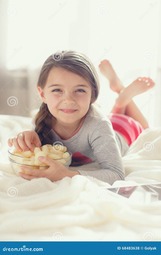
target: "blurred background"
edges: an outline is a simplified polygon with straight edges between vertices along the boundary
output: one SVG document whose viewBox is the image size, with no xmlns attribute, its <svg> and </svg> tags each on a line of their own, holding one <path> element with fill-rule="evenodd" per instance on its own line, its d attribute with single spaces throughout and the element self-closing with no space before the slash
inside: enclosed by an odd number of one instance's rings
<svg viewBox="0 0 161 255">
<path fill-rule="evenodd" d="M 40 0 L 0 0 L 0 104 L 0 114 L 31 116 L 33 110 L 38 108 L 40 104 L 40 100 L 36 88 L 39 71 L 46 58 L 51 54 L 61 50 L 76 50 L 86 54 L 93 62 L 97 69 L 101 83 L 101 88 L 98 102 L 104 112 L 110 112 L 115 99 L 116 95 L 110 91 L 107 80 L 101 75 L 98 69 L 98 65 L 102 59 L 109 59 L 114 67 L 120 78 L 126 86 L 135 79 L 140 76 L 147 76 L 153 78 L 156 84 L 155 88 L 143 94 L 138 96 L 135 100 L 149 121 L 150 125 L 156 127 L 161 126 L 161 0 Z"/>
</svg>

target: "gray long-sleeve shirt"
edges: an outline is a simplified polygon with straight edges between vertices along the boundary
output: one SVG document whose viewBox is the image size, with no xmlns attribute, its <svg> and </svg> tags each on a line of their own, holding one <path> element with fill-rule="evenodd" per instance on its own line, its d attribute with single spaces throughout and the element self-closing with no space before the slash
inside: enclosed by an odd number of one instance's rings
<svg viewBox="0 0 161 255">
<path fill-rule="evenodd" d="M 86 164 L 92 162 L 96 162 L 98 166 L 98 169 L 89 170 L 87 165 L 87 170 L 83 168 L 83 170 L 78 167 L 77 171 L 82 175 L 94 177 L 103 181 L 111 184 L 115 181 L 119 179 L 124 179 L 124 174 L 122 160 L 121 155 L 124 154 L 128 147 L 119 134 L 115 133 L 113 129 L 110 121 L 99 114 L 92 107 L 86 117 L 82 126 L 78 132 L 72 137 L 66 140 L 61 139 L 53 130 L 52 132 L 53 142 L 58 141 L 62 143 L 66 146 L 73 156 L 72 165 L 81 165 Z"/>
</svg>

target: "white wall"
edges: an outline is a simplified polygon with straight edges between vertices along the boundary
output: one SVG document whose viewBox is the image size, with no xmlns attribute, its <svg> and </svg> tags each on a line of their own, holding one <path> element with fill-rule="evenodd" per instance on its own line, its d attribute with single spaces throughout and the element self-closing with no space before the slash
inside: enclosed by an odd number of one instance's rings
<svg viewBox="0 0 161 255">
<path fill-rule="evenodd" d="M 153 125 L 161 123 L 160 117 L 161 115 L 156 106 L 156 101 L 159 109 L 161 100 L 160 97 L 161 84 L 157 69 L 160 64 L 161 56 L 158 57 L 158 49 L 161 44 L 158 44 L 161 33 L 159 18 L 161 11 L 159 0 L 40 0 L 42 1 L 35 0 L 31 1 L 23 0 L 7 0 L 10 4 L 8 11 L 9 30 L 7 48 L 8 46 L 7 63 L 8 68 L 24 67 L 29 70 L 29 78 L 30 104 L 29 109 L 33 107 L 37 104 L 37 94 L 35 90 L 38 74 L 33 71 L 38 70 L 48 56 L 55 51 L 65 49 L 71 49 L 81 51 L 88 55 L 98 68 L 99 61 L 106 57 L 110 60 L 124 84 L 127 85 L 134 79 L 139 76 L 151 76 L 157 83 L 156 88 L 149 92 L 136 98 L 136 101 L 148 119 L 151 125 Z M 101 88 L 99 102 L 102 106 L 104 111 L 109 112 L 115 99 L 115 95 L 111 93 L 107 81 L 103 78 L 99 72 L 101 83 Z"/>
</svg>

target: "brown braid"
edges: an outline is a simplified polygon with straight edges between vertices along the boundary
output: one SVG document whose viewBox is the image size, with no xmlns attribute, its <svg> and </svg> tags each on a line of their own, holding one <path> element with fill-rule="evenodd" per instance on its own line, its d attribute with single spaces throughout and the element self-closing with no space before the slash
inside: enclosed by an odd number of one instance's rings
<svg viewBox="0 0 161 255">
<path fill-rule="evenodd" d="M 52 144 L 53 142 L 51 138 L 50 140 L 50 133 L 52 129 L 52 121 L 53 117 L 49 111 L 46 104 L 44 103 L 41 104 L 40 109 L 35 118 L 35 130 L 39 136 L 40 140 L 42 144 Z"/>
</svg>

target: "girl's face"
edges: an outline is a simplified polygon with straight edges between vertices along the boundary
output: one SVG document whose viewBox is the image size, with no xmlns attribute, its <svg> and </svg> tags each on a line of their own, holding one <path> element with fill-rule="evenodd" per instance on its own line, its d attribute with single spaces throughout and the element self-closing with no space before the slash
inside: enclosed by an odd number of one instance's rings
<svg viewBox="0 0 161 255">
<path fill-rule="evenodd" d="M 78 75 L 63 68 L 56 68 L 54 67 L 49 73 L 47 81 L 44 89 L 38 87 L 39 92 L 42 99 L 44 103 L 46 103 L 51 114 L 56 118 L 57 122 L 67 124 L 72 124 L 77 123 L 85 116 L 89 109 L 91 101 L 92 93 L 92 89 L 88 81 L 87 81 L 82 77 Z"/>
</svg>

